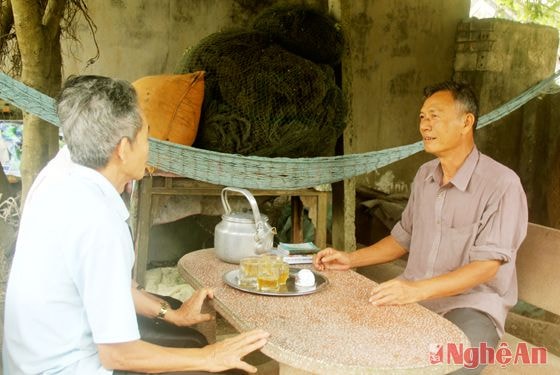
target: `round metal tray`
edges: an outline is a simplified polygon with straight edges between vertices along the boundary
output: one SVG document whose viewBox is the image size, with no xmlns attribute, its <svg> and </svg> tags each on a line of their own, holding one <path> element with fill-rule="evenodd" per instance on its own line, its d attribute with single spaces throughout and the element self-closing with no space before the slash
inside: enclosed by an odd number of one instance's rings
<svg viewBox="0 0 560 375">
<path fill-rule="evenodd" d="M 227 272 L 223 275 L 223 281 L 228 285 L 236 289 L 247 292 L 256 294 L 272 296 L 296 296 L 312 294 L 325 288 L 328 284 L 328 279 L 321 275 L 313 271 L 312 271 L 315 277 L 315 284 L 313 287 L 301 288 L 296 287 L 295 282 L 295 277 L 300 268 L 290 268 L 290 274 L 286 284 L 280 287 L 278 291 L 262 291 L 256 288 L 251 288 L 239 285 L 239 269 L 235 269 Z"/>
</svg>

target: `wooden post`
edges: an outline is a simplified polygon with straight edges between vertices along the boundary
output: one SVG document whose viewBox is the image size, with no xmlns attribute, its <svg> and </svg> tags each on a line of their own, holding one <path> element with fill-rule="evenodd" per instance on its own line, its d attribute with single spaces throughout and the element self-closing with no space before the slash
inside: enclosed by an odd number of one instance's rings
<svg viewBox="0 0 560 375">
<path fill-rule="evenodd" d="M 149 234 L 151 223 L 152 177 L 145 177 L 139 181 L 139 191 L 137 205 L 138 214 L 137 215 L 138 218 L 135 230 L 135 236 L 134 240 L 136 253 L 136 263 L 134 271 L 135 279 L 139 284 L 143 285 L 145 282 L 145 278 L 148 262 Z"/>
<path fill-rule="evenodd" d="M 355 226 L 355 178 L 352 178 L 333 184 L 332 203 L 333 208 L 332 227 L 333 246 L 338 249 L 348 251 L 353 251 L 356 249 Z M 354 142 L 355 136 L 355 129 L 352 116 L 352 103 L 353 99 L 352 84 L 353 74 L 352 69 L 350 49 L 350 41 L 347 34 L 346 44 L 346 48 L 341 61 L 341 83 L 343 94 L 348 106 L 348 112 L 346 118 L 346 127 L 342 139 L 337 146 L 337 154 L 349 154 L 355 152 Z M 343 11 L 350 8 L 350 3 L 346 0 L 329 0 L 329 11 L 342 25 L 342 30 L 350 30 L 350 27 L 345 27 L 350 21 L 345 17 L 349 16 Z"/>
<path fill-rule="evenodd" d="M 320 192 L 317 197 L 317 210 L 316 217 L 317 215 L 315 230 L 315 244 L 322 249 L 326 247 L 327 243 L 327 228 L 328 204 L 329 192 Z"/>
</svg>

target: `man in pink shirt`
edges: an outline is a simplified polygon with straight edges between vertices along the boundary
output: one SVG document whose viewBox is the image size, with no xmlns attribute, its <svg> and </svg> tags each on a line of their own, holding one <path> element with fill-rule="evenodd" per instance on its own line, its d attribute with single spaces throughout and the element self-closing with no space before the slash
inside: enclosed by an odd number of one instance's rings
<svg viewBox="0 0 560 375">
<path fill-rule="evenodd" d="M 464 84 L 449 81 L 424 89 L 425 100 L 420 112 L 420 131 L 426 151 L 437 158 L 422 165 L 415 176 L 409 200 L 400 220 L 387 237 L 368 247 L 349 253 L 327 248 L 318 253 L 313 264 L 318 270 L 333 269 L 343 270 L 391 261 L 409 253 L 405 272 L 398 278 L 379 284 L 371 293 L 369 300 L 373 305 L 397 305 L 417 302 L 447 318 L 464 331 L 475 348 L 483 341 L 494 348 L 503 334 L 507 312 L 517 301 L 517 282 L 515 266 L 516 253 L 526 234 L 528 217 L 526 197 L 518 177 L 513 171 L 478 151 L 473 139 L 478 117 L 478 102 L 470 87 Z M 480 367 L 467 373 L 479 373 Z"/>
</svg>

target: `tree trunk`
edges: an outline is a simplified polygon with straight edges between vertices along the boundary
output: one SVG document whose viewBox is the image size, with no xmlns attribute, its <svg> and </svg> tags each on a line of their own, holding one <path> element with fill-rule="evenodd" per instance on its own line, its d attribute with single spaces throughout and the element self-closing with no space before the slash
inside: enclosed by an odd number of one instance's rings
<svg viewBox="0 0 560 375">
<path fill-rule="evenodd" d="M 3 325 L 4 307 L 5 295 L 9 273 L 11 265 L 11 254 L 14 248 L 17 234 L 17 229 L 6 223 L 0 218 L 0 318 L 0 350 L 2 345 L 3 333 Z"/>
<path fill-rule="evenodd" d="M 22 74 L 21 79 L 23 83 L 38 90 L 51 97 L 57 94 L 60 88 L 61 78 L 60 22 L 62 18 L 66 4 L 66 0 L 49 0 L 43 10 L 37 0 L 12 0 L 15 27 L 22 60 Z M 26 114 L 24 118 L 24 125 L 21 166 L 22 184 L 22 203 L 25 202 L 26 195 L 34 179 L 41 169 L 54 155 L 58 149 L 58 128 L 34 116 Z"/>
<path fill-rule="evenodd" d="M 5 0 L 7 1 L 2 0 L 0 3 L 0 51 L 2 51 L 7 41 L 7 37 L 11 30 L 13 26 L 13 15 L 12 11 L 11 0 Z"/>
</svg>

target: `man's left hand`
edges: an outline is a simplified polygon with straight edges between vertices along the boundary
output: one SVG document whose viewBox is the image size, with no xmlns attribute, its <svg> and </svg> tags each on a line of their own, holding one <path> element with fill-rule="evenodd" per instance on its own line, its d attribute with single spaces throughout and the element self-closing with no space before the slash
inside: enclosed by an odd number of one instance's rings
<svg viewBox="0 0 560 375">
<path fill-rule="evenodd" d="M 418 286 L 415 282 L 398 279 L 393 279 L 380 284 L 373 289 L 370 295 L 369 302 L 376 306 L 387 305 L 402 305 L 417 302 L 421 300 L 420 290 Z"/>
<path fill-rule="evenodd" d="M 206 298 L 212 299 L 214 297 L 213 290 L 209 288 L 204 288 L 194 292 L 192 296 L 181 305 L 178 309 L 169 311 L 166 316 L 166 320 L 177 326 L 188 326 L 203 322 L 209 321 L 213 319 L 213 316 L 209 314 L 205 314 L 201 313 L 202 306 Z"/>
</svg>

